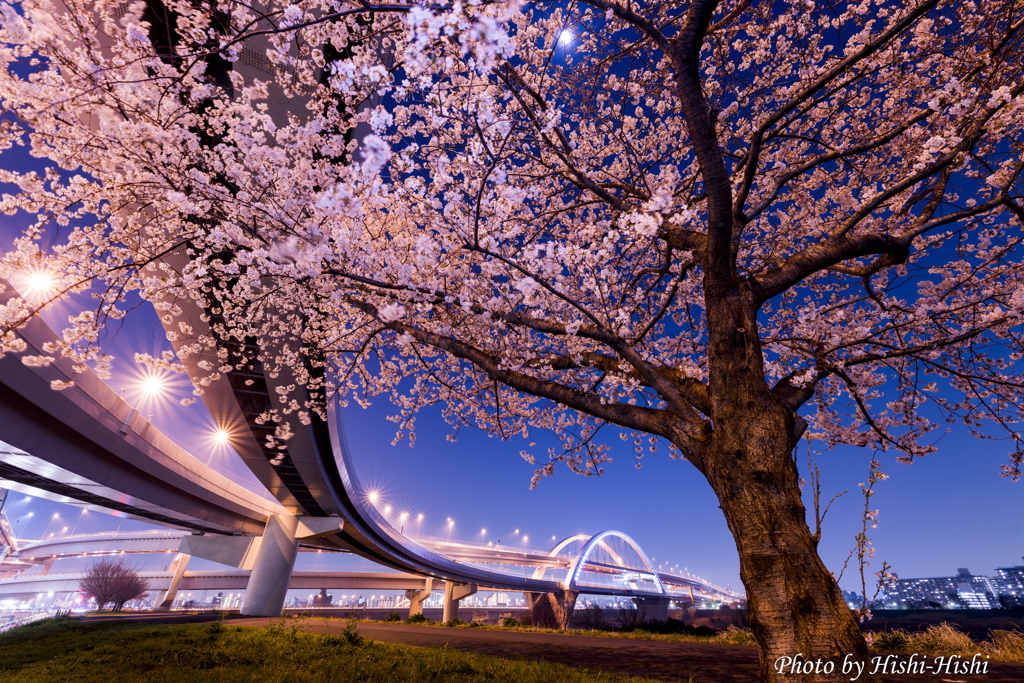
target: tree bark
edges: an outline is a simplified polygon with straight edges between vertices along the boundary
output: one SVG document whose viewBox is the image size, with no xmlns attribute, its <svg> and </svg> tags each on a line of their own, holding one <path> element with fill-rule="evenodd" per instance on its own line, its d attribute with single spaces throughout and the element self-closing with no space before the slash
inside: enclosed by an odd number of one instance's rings
<svg viewBox="0 0 1024 683">
<path fill-rule="evenodd" d="M 760 650 L 761 681 L 847 681 L 852 676 L 842 673 L 844 658 L 868 663 L 867 645 L 854 615 L 844 600 L 840 588 L 819 557 L 808 526 L 791 445 L 793 417 L 786 407 L 758 403 L 736 406 L 735 410 L 715 421 L 715 433 L 702 469 L 717 496 L 738 549 L 741 577 L 747 592 L 750 625 Z M 792 673 L 793 659 L 801 654 L 804 662 L 821 662 L 814 673 L 799 675 Z M 832 674 L 824 672 L 826 662 L 833 662 Z M 869 665 L 859 680 L 868 680 Z"/>
</svg>

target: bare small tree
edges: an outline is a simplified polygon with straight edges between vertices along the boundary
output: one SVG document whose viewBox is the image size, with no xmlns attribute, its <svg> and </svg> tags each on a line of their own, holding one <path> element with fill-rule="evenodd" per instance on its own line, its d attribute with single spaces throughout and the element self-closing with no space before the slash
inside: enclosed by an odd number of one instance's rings
<svg viewBox="0 0 1024 683">
<path fill-rule="evenodd" d="M 80 591 L 88 597 L 94 597 L 100 612 L 107 603 L 114 603 L 113 611 L 118 612 L 122 610 L 124 604 L 132 600 L 146 597 L 149 585 L 138 573 L 138 568 L 123 558 L 118 559 L 104 559 L 92 565 L 79 584 Z"/>
</svg>

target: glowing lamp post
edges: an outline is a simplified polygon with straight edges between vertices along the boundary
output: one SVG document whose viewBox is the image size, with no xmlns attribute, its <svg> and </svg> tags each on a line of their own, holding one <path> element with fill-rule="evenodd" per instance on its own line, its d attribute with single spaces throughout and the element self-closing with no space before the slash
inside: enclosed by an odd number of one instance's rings
<svg viewBox="0 0 1024 683">
<path fill-rule="evenodd" d="M 55 520 L 59 518 L 59 513 L 54 513 L 52 517 L 51 518 L 50 522 L 44 531 L 42 538 L 45 539 L 48 531 L 50 527 Z"/>
<path fill-rule="evenodd" d="M 24 533 L 31 518 L 31 517 L 35 514 L 31 512 L 27 515 L 25 523 L 22 528 L 22 534 L 25 534 Z"/>
</svg>

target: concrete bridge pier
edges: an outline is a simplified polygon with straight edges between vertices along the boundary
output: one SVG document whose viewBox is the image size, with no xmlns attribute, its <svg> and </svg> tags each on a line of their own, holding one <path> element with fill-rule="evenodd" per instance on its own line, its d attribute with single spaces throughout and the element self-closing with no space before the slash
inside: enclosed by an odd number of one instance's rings
<svg viewBox="0 0 1024 683">
<path fill-rule="evenodd" d="M 670 601 L 670 597 L 633 597 L 632 600 L 636 606 L 637 610 L 643 610 L 641 620 L 646 622 L 655 621 L 667 621 Z"/>
<path fill-rule="evenodd" d="M 169 568 L 173 573 L 168 589 L 159 596 L 156 602 L 158 611 L 169 611 L 175 599 L 187 566 L 191 556 L 187 554 L 179 552 L 171 564 Z"/>
<path fill-rule="evenodd" d="M 571 619 L 579 592 L 571 590 L 566 590 L 559 593 L 525 593 L 531 613 L 533 627 L 557 629 L 566 629 L 570 627 Z"/>
<path fill-rule="evenodd" d="M 409 617 L 423 613 L 423 603 L 430 597 L 432 590 L 433 579 L 428 576 L 425 580 L 425 586 L 423 590 L 405 590 L 405 597 L 410 601 L 409 612 Z"/>
<path fill-rule="evenodd" d="M 446 623 L 458 618 L 459 605 L 459 601 L 476 593 L 477 589 L 477 584 L 462 584 L 451 581 L 446 581 L 443 614 L 442 621 Z"/>
<path fill-rule="evenodd" d="M 256 555 L 252 572 L 248 582 L 240 614 L 251 616 L 279 616 L 283 609 L 287 593 L 289 580 L 297 555 L 299 518 L 289 515 L 274 515 L 269 518 Z"/>
</svg>

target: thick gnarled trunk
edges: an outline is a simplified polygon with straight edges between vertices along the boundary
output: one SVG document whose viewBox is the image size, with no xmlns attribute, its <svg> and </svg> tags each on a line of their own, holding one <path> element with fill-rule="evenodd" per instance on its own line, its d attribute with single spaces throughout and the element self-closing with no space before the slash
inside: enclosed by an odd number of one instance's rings
<svg viewBox="0 0 1024 683">
<path fill-rule="evenodd" d="M 848 681 L 852 674 L 843 674 L 844 661 L 868 662 L 867 646 L 854 615 L 844 600 L 838 585 L 818 555 L 807 521 L 800 491 L 798 470 L 790 452 L 792 419 L 781 405 L 774 411 L 752 406 L 716 421 L 715 435 L 702 470 L 716 493 L 738 548 L 741 576 L 747 592 L 751 627 L 760 649 L 762 681 Z M 822 662 L 815 673 L 800 676 L 793 673 L 792 658 L 800 656 L 807 662 Z M 826 673 L 826 662 L 832 662 L 832 673 Z M 868 666 L 859 680 L 867 680 Z"/>
</svg>

